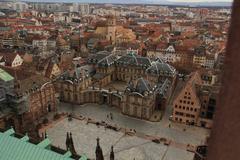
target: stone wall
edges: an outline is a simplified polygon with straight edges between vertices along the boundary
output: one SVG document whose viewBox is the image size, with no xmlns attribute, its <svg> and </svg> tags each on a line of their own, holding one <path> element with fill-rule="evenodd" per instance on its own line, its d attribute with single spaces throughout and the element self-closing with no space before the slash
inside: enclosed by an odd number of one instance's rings
<svg viewBox="0 0 240 160">
<path fill-rule="evenodd" d="M 52 83 L 46 83 L 37 91 L 30 93 L 28 100 L 28 104 L 29 112 L 24 113 L 23 115 L 23 119 L 30 120 L 34 121 L 37 120 L 45 115 L 49 112 L 57 111 L 56 110 L 56 104 L 55 89 Z"/>
<path fill-rule="evenodd" d="M 155 96 L 151 95 L 146 97 L 141 96 L 137 94 L 133 94 L 129 95 L 124 95 L 122 102 L 122 113 L 127 115 L 132 116 L 137 118 L 149 120 L 151 117 L 155 108 L 154 97 Z"/>
<path fill-rule="evenodd" d="M 77 92 L 69 92 L 69 90 L 66 90 L 68 91 L 62 93 L 63 95 L 61 100 L 65 102 L 67 102 L 81 105 L 86 103 L 90 103 L 105 104 L 116 107 L 121 108 L 121 99 L 122 97 L 117 92 L 113 92 L 105 90 L 95 89 L 91 88 L 93 89 L 88 89 L 83 91 Z"/>
</svg>

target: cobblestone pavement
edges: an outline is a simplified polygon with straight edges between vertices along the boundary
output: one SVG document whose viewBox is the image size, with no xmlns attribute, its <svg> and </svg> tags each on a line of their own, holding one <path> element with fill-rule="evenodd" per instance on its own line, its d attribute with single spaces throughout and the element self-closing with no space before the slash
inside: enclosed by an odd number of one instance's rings
<svg viewBox="0 0 240 160">
<path fill-rule="evenodd" d="M 99 121 L 105 121 L 110 124 L 115 125 L 126 128 L 130 128 L 134 129 L 138 132 L 155 136 L 164 137 L 168 139 L 172 140 L 177 143 L 196 145 L 202 144 L 205 140 L 205 139 L 209 134 L 209 130 L 202 128 L 191 126 L 187 126 L 182 124 L 171 123 L 168 117 L 171 113 L 171 107 L 166 107 L 170 109 L 168 109 L 165 114 L 163 118 L 160 122 L 150 122 L 143 120 L 136 119 L 122 114 L 119 109 L 107 106 L 107 105 L 88 104 L 82 105 L 73 105 L 61 103 L 59 110 L 59 112 L 67 112 L 72 113 L 72 112 L 76 115 L 81 115 L 95 119 Z M 113 120 L 108 119 L 106 115 L 110 113 L 114 114 L 113 115 Z M 172 127 L 169 127 L 170 122 Z M 187 131 L 183 131 L 184 128 Z"/>
<path fill-rule="evenodd" d="M 86 124 L 86 121 L 82 121 L 75 119 L 69 122 L 66 118 L 47 130 L 48 135 L 54 145 L 65 149 L 66 132 L 72 132 L 75 148 L 78 154 L 86 154 L 89 158 L 94 159 L 95 155 L 96 139 L 98 136 L 100 139 L 100 144 L 103 150 L 103 154 L 107 160 L 109 157 L 110 149 L 112 145 L 114 146 L 115 158 L 117 160 L 133 160 L 135 157 L 135 160 L 192 160 L 194 155 L 190 152 L 170 146 L 166 146 L 162 144 L 157 144 L 145 139 L 139 138 L 135 136 L 128 136 L 121 132 L 117 132 L 112 130 L 106 129 L 100 125 L 99 127 L 94 124 Z"/>
</svg>

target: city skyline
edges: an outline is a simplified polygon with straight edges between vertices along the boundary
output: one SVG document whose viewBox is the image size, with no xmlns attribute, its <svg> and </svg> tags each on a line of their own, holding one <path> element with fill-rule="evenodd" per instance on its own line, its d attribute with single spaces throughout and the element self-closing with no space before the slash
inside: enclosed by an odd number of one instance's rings
<svg viewBox="0 0 240 160">
<path fill-rule="evenodd" d="M 204 0 L 190 0 L 192 1 L 186 0 L 104 0 L 100 1 L 96 0 L 44 0 L 40 1 L 36 0 L 23 0 L 21 1 L 30 2 L 53 2 L 70 3 L 118 3 L 122 4 L 126 3 L 127 4 L 134 3 L 138 3 L 145 4 L 143 3 L 150 4 L 200 4 L 198 5 L 207 4 L 211 4 L 224 5 L 228 4 L 232 2 L 232 0 L 210 0 L 212 1 Z"/>
</svg>

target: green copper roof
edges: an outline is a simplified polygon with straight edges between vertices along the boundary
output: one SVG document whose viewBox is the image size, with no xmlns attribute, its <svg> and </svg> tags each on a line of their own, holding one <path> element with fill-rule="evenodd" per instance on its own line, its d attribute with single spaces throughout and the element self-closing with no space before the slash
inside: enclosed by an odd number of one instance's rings
<svg viewBox="0 0 240 160">
<path fill-rule="evenodd" d="M 86 155 L 82 155 L 82 157 L 78 160 L 88 160 L 87 156 Z"/>
<path fill-rule="evenodd" d="M 45 139 L 41 142 L 38 144 L 36 145 L 43 148 L 44 148 L 48 147 L 51 143 L 49 139 L 47 138 Z"/>
<path fill-rule="evenodd" d="M 14 132 L 14 131 L 15 130 L 11 129 L 3 133 L 0 132 L 0 160 L 74 160 L 68 156 L 72 155 L 68 153 L 64 155 L 62 155 L 53 151 L 44 148 L 42 148 L 51 142 L 47 139 L 38 145 L 33 144 L 27 141 L 24 141 L 28 138 L 19 139 L 15 137 L 11 136 Z"/>
<path fill-rule="evenodd" d="M 0 67 L 0 79 L 2 79 L 4 81 L 10 81 L 14 79 L 12 76 L 2 69 Z"/>
<path fill-rule="evenodd" d="M 64 157 L 70 157 L 72 155 L 70 151 L 67 151 L 64 155 Z"/>
<path fill-rule="evenodd" d="M 22 140 L 20 141 L 25 141 L 25 142 L 29 141 L 29 137 L 26 135 L 20 139 Z"/>
<path fill-rule="evenodd" d="M 9 135 L 10 136 L 14 134 L 15 132 L 13 128 L 10 129 L 5 132 L 4 131 L 4 135 Z"/>
</svg>

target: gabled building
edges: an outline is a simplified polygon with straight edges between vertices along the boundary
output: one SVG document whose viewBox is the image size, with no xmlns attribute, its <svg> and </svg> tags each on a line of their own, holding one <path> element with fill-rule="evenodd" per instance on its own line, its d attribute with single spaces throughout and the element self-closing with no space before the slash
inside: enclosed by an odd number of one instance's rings
<svg viewBox="0 0 240 160">
<path fill-rule="evenodd" d="M 210 128 L 212 127 L 212 120 L 214 115 L 216 104 L 216 98 L 218 94 L 218 90 L 216 90 L 216 87 L 204 86 L 204 84 L 199 73 L 197 72 L 193 72 L 195 73 L 191 73 L 189 78 L 185 84 L 183 86 L 179 93 L 176 97 L 173 102 L 173 115 L 172 119 L 173 121 L 190 125 L 195 125 L 203 127 Z"/>
<path fill-rule="evenodd" d="M 5 66 L 5 60 L 3 55 L 0 55 L 0 64 L 1 66 Z"/>
<path fill-rule="evenodd" d="M 192 74 L 191 73 L 190 78 L 185 85 L 181 90 L 177 97 L 174 99 L 173 104 L 174 109 L 173 110 L 173 121 L 174 121 L 187 124 L 197 124 L 197 122 L 200 112 L 201 104 L 197 94 L 197 89 L 198 85 L 201 85 L 201 78 L 197 71 L 196 72 Z"/>
<path fill-rule="evenodd" d="M 51 61 L 50 61 L 48 65 L 45 73 L 45 77 L 52 79 L 57 78 L 61 73 L 61 71 L 57 63 L 55 63 Z"/>
<path fill-rule="evenodd" d="M 175 63 L 177 61 L 177 57 L 176 52 L 174 45 L 168 45 L 168 47 L 164 48 L 158 48 L 159 56 L 165 61 L 163 62 L 170 63 Z"/>
<path fill-rule="evenodd" d="M 12 67 L 18 67 L 22 65 L 23 61 L 23 60 L 19 54 L 17 53 L 2 53 L 1 55 L 3 56 L 2 61 L 2 62 L 5 66 Z"/>
<path fill-rule="evenodd" d="M 207 57 L 206 56 L 206 50 L 203 46 L 199 46 L 201 47 L 195 48 L 194 53 L 193 60 L 193 64 L 197 66 L 205 66 Z"/>
</svg>

